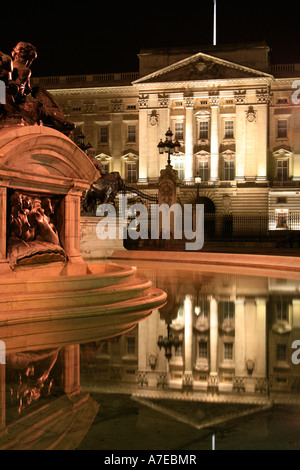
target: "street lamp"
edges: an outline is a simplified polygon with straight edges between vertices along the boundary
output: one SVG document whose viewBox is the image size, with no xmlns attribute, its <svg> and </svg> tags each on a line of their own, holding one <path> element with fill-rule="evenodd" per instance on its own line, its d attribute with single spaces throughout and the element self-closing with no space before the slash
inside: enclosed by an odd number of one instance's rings
<svg viewBox="0 0 300 470">
<path fill-rule="evenodd" d="M 91 143 L 85 144 L 85 136 L 81 133 L 77 138 L 77 143 L 78 147 L 88 155 L 92 157 L 94 156 L 94 149 Z"/>
<path fill-rule="evenodd" d="M 84 150 L 85 146 L 84 139 L 85 141 L 85 136 L 81 133 L 77 138 L 77 142 L 76 142 L 78 146 L 81 150 Z"/>
<path fill-rule="evenodd" d="M 178 153 L 181 146 L 181 145 L 178 140 L 174 141 L 172 140 L 173 134 L 170 128 L 169 128 L 165 135 L 166 139 L 164 143 L 161 139 L 158 145 L 159 153 L 159 154 L 163 155 L 161 154 L 167 153 L 168 155 L 168 165 L 171 165 L 171 155 L 175 153 Z"/>
<path fill-rule="evenodd" d="M 197 186 L 197 204 L 199 200 L 199 188 L 202 180 L 200 176 L 198 174 L 195 178 L 195 182 Z"/>
<path fill-rule="evenodd" d="M 170 324 L 168 324 L 167 329 L 167 337 L 163 337 L 161 334 L 160 337 L 159 335 L 157 344 L 160 350 L 164 348 L 165 352 L 165 356 L 169 362 L 172 356 L 172 347 L 174 346 L 176 350 L 182 343 L 179 338 L 178 335 L 173 336 L 170 332 Z"/>
</svg>

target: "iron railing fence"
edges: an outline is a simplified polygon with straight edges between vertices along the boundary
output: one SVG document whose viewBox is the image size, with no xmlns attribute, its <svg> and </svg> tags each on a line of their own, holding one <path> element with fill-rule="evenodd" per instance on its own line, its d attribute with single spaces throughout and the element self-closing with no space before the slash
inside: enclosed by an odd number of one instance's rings
<svg viewBox="0 0 300 470">
<path fill-rule="evenodd" d="M 288 243 L 291 247 L 298 239 L 298 245 L 300 242 L 300 213 L 294 212 L 283 217 L 275 213 L 271 213 L 211 214 L 204 214 L 204 237 L 206 242 L 217 241 L 236 241 L 245 242 L 247 241 L 264 242 Z M 147 202 L 149 232 L 151 232 L 151 219 L 150 215 L 151 211 L 150 201 Z M 184 207 L 182 210 L 182 226 L 184 229 Z M 193 223 L 193 229 L 196 233 L 195 217 Z M 131 218 L 135 218 L 133 213 Z M 182 240 L 185 238 L 183 234 Z"/>
<path fill-rule="evenodd" d="M 262 240 L 279 239 L 288 236 L 292 237 L 296 232 L 300 232 L 300 212 L 278 213 L 272 212 L 270 213 L 260 212 L 258 213 L 246 213 L 224 214 L 205 214 L 204 219 L 204 225 L 205 235 L 207 239 L 237 239 L 241 240 L 256 239 Z"/>
</svg>

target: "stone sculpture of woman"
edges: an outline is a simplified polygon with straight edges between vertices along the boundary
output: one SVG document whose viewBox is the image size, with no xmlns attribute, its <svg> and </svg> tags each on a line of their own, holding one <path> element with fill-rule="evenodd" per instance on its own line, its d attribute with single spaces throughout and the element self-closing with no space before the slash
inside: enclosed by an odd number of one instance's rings
<svg viewBox="0 0 300 470">
<path fill-rule="evenodd" d="M 25 101 L 27 95 L 31 92 L 30 79 L 31 75 L 31 71 L 30 67 L 33 61 L 37 56 L 36 48 L 32 44 L 25 42 L 19 42 L 14 48 L 12 52 L 13 63 L 13 67 L 12 82 L 15 86 L 17 92 L 15 98 L 15 102 Z"/>
</svg>

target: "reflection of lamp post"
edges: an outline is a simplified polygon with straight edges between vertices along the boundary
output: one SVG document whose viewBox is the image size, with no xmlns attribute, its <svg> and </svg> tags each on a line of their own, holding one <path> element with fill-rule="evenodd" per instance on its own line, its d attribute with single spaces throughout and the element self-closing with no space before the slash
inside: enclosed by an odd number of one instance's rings
<svg viewBox="0 0 300 470">
<path fill-rule="evenodd" d="M 201 313 L 201 309 L 200 306 L 196 305 L 198 306 L 195 306 L 194 312 L 197 317 L 199 317 L 200 313 Z"/>
<path fill-rule="evenodd" d="M 247 371 L 249 375 L 252 375 L 254 368 L 254 363 L 250 358 L 248 361 L 247 359 L 246 365 Z"/>
<path fill-rule="evenodd" d="M 168 155 L 168 165 L 171 165 L 171 155 L 179 152 L 179 147 L 180 149 L 181 145 L 177 139 L 174 143 L 174 141 L 172 141 L 173 134 L 170 128 L 169 128 L 165 135 L 166 139 L 164 143 L 161 139 L 158 145 L 159 153 L 159 154 L 163 155 L 161 154 L 167 153 Z"/>
<path fill-rule="evenodd" d="M 174 346 L 176 351 L 176 349 L 183 343 L 179 339 L 178 335 L 173 336 L 170 332 L 170 324 L 168 324 L 167 329 L 167 333 L 168 331 L 167 337 L 163 337 L 161 334 L 160 337 L 159 335 L 157 344 L 160 350 L 164 348 L 165 352 L 165 356 L 169 362 L 172 356 L 172 347 Z"/>
</svg>

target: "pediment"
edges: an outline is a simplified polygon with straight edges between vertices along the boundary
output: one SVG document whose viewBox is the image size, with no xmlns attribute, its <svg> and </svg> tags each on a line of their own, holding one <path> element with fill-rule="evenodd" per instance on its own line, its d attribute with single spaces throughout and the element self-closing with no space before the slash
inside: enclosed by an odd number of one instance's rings
<svg viewBox="0 0 300 470">
<path fill-rule="evenodd" d="M 276 157 L 289 157 L 291 154 L 292 156 L 292 151 L 290 147 L 291 146 L 284 145 L 282 145 L 273 149 L 273 156 Z"/>
<path fill-rule="evenodd" d="M 202 53 L 197 53 L 197 54 L 143 77 L 133 83 L 138 84 L 153 82 L 169 82 L 188 81 L 211 80 L 218 80 L 252 78 L 257 78 L 261 77 L 272 78 L 272 76 L 263 72 Z"/>
<path fill-rule="evenodd" d="M 138 159 L 139 158 L 135 151 L 131 149 L 129 149 L 123 154 L 122 158 L 125 160 L 134 161 Z"/>
<path fill-rule="evenodd" d="M 101 153 L 97 155 L 96 154 L 95 158 L 100 161 L 109 161 L 111 158 L 112 157 L 104 153 Z"/>
<path fill-rule="evenodd" d="M 199 161 L 209 161 L 210 159 L 210 153 L 204 150 L 201 150 L 196 153 L 196 157 L 198 157 Z"/>
</svg>

